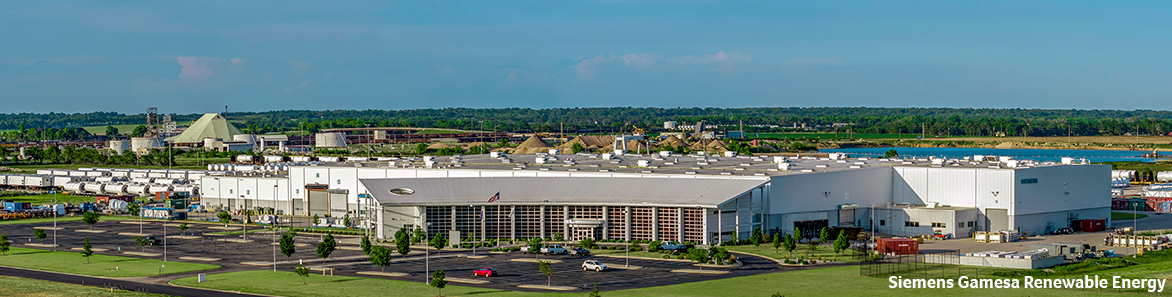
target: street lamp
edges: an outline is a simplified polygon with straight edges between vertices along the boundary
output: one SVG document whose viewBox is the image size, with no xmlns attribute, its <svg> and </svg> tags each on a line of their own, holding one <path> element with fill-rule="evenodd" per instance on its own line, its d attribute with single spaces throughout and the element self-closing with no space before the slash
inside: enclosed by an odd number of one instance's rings
<svg viewBox="0 0 1172 297">
<path fill-rule="evenodd" d="M 54 252 L 58 251 L 57 250 L 56 234 L 57 228 L 57 211 L 58 213 L 57 206 L 58 208 L 57 196 L 56 191 L 52 191 L 53 195 L 54 195 L 52 211 L 54 216 L 53 235 L 54 239 L 53 237 Z"/>
<path fill-rule="evenodd" d="M 276 272 L 276 262 L 277 246 L 275 241 L 275 237 L 277 233 L 277 220 L 275 216 L 273 216 L 273 221 L 271 222 L 272 226 L 272 231 L 270 234 L 271 243 L 273 250 L 273 271 Z M 273 198 L 274 212 L 277 201 L 277 195 L 278 185 L 274 185 Z"/>
<path fill-rule="evenodd" d="M 429 251 L 428 247 L 425 242 L 424 251 L 425 249 L 425 273 L 424 275 L 426 284 L 430 284 L 430 278 L 428 278 L 429 273 L 430 275 L 429 264 Z M 431 222 L 427 222 L 428 230 L 430 230 L 431 224 L 432 226 Z M 424 239 L 426 240 L 426 232 L 428 231 L 425 231 Z"/>
<path fill-rule="evenodd" d="M 244 220 L 242 220 L 243 233 L 243 238 L 246 242 L 247 238 L 247 226 L 246 221 L 250 219 L 247 208 L 242 208 L 243 210 L 244 216 L 247 218 Z M 242 201 L 246 200 L 245 195 L 240 195 Z"/>
</svg>

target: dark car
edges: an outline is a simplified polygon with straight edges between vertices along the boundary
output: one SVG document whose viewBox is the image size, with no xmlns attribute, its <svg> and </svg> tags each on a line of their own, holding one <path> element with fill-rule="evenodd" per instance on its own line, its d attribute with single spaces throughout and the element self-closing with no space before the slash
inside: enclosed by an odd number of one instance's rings
<svg viewBox="0 0 1172 297">
<path fill-rule="evenodd" d="M 162 241 L 152 236 L 150 236 L 146 238 L 147 245 L 154 246 L 162 245 Z"/>
<path fill-rule="evenodd" d="M 569 253 L 571 256 L 575 256 L 582 257 L 588 256 L 591 254 L 590 251 L 584 248 L 580 247 L 575 247 L 571 249 L 570 249 Z"/>
<path fill-rule="evenodd" d="M 487 277 L 496 276 L 498 275 L 497 271 L 493 268 L 489 267 L 483 267 L 478 269 L 474 270 L 474 275 L 477 276 L 483 276 Z"/>
</svg>

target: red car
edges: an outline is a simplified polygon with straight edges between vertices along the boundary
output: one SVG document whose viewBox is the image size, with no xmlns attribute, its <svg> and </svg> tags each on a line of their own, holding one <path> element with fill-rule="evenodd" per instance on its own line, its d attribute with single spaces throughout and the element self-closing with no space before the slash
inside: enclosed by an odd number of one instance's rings
<svg viewBox="0 0 1172 297">
<path fill-rule="evenodd" d="M 488 277 L 493 276 L 497 276 L 498 274 L 496 270 L 492 268 L 488 267 L 484 267 L 474 270 L 474 275 L 477 276 L 483 276 Z"/>
</svg>

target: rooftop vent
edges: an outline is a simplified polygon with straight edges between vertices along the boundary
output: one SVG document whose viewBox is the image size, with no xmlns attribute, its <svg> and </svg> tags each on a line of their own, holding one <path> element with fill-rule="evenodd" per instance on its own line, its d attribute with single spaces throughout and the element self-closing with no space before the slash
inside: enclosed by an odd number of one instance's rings
<svg viewBox="0 0 1172 297">
<path fill-rule="evenodd" d="M 391 192 L 389 193 L 396 195 L 401 195 L 399 196 L 406 195 L 410 195 L 414 194 L 414 190 L 407 188 L 395 188 L 388 191 Z"/>
</svg>

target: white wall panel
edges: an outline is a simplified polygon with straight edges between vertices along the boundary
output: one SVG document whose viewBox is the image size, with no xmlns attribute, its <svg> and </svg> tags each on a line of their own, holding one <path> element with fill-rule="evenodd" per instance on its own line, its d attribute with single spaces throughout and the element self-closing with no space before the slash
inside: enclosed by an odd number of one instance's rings
<svg viewBox="0 0 1172 297">
<path fill-rule="evenodd" d="M 1068 210 L 1110 207 L 1111 203 L 1110 184 L 1110 165 L 1064 165 L 1023 169 L 1016 170 L 1015 179 L 1015 209 L 1011 210 L 1010 215 L 1015 215 L 1052 212 L 1058 210 Z M 1037 183 L 1022 184 L 1022 180 L 1037 178 Z"/>
</svg>

